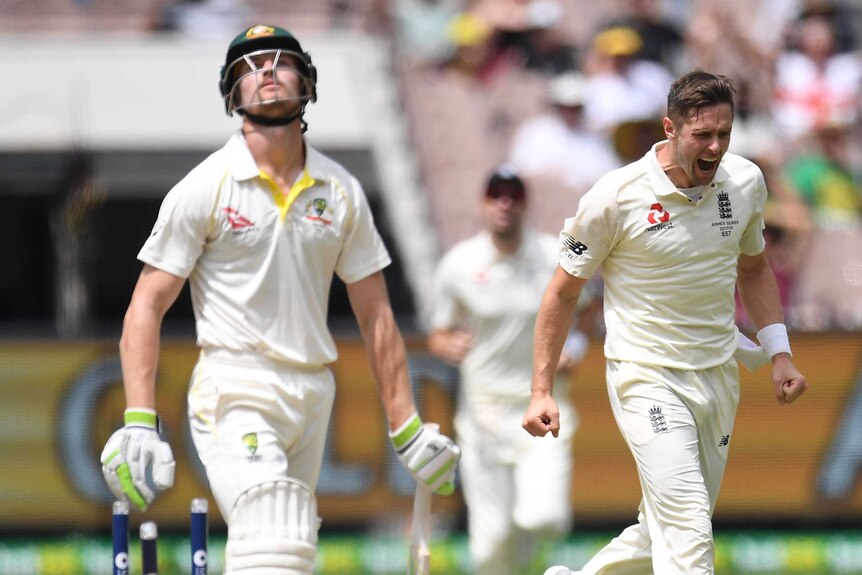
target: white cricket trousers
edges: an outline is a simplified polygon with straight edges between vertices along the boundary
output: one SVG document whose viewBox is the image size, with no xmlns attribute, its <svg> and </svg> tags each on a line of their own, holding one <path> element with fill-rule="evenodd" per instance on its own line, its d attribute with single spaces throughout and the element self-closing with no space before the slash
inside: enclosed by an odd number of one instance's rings
<svg viewBox="0 0 862 575">
<path fill-rule="evenodd" d="M 611 406 L 619 428 L 635 459 L 642 490 L 642 496 L 637 523 L 627 528 L 594 556 L 579 573 L 594 575 L 711 575 L 714 571 L 714 547 L 711 519 L 724 473 L 739 396 L 738 368 L 735 359 L 705 370 L 683 370 L 608 360 L 606 376 Z"/>
<path fill-rule="evenodd" d="M 568 400 L 559 400 L 561 416 L 560 437 L 532 437 L 520 427 L 528 402 L 475 401 L 470 407 L 461 404 L 455 418 L 455 427 L 462 456 L 459 465 L 460 479 L 468 514 L 469 546 L 476 575 L 513 575 L 525 573 L 535 556 L 539 541 L 552 540 L 567 532 L 571 521 L 572 437 L 578 424 L 576 412 Z"/>
<path fill-rule="evenodd" d="M 193 372 L 188 394 L 188 414 L 193 440 L 201 460 L 205 467 L 213 495 L 224 518 L 228 519 L 239 496 L 255 486 L 289 477 L 302 482 L 314 493 L 319 478 L 329 420 L 335 393 L 335 380 L 327 368 L 304 370 L 257 354 L 209 349 L 202 352 Z"/>
</svg>

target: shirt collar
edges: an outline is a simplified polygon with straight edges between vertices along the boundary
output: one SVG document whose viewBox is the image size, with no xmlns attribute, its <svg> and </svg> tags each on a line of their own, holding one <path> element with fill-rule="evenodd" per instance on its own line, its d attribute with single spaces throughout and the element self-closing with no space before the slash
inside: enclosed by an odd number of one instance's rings
<svg viewBox="0 0 862 575">
<path fill-rule="evenodd" d="M 671 181 L 665 173 L 658 162 L 657 155 L 658 148 L 668 143 L 667 139 L 654 144 L 646 154 L 642 160 L 646 163 L 648 176 L 651 184 L 657 196 L 667 196 L 679 193 L 678 189 Z M 712 183 L 719 183 L 728 179 L 729 175 L 724 166 L 724 157 L 717 169 Z"/>
<path fill-rule="evenodd" d="M 312 178 L 317 181 L 324 181 L 328 179 L 328 175 L 325 166 L 325 159 L 323 155 L 306 141 L 305 142 L 305 170 L 309 175 Z"/>
<path fill-rule="evenodd" d="M 259 170 L 246 142 L 241 130 L 237 130 L 230 139 L 225 146 L 228 157 L 228 161 L 232 176 L 238 181 L 251 179 L 259 176 Z"/>
<path fill-rule="evenodd" d="M 260 171 L 248 147 L 242 132 L 238 130 L 229 140 L 225 146 L 228 156 L 228 160 L 233 177 L 238 181 L 251 179 L 260 176 Z M 305 164 L 305 171 L 315 181 L 327 180 L 322 154 L 306 142 L 304 142 L 306 155 Z"/>
</svg>

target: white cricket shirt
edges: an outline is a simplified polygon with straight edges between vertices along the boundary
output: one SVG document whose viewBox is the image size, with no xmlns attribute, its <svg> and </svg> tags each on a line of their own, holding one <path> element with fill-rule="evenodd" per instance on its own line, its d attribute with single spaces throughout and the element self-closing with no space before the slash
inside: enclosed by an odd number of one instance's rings
<svg viewBox="0 0 862 575">
<path fill-rule="evenodd" d="M 667 142 L 659 142 L 640 160 L 607 174 L 581 199 L 575 217 L 567 219 L 561 233 L 560 264 L 571 275 L 589 279 L 601 265 L 605 288 L 605 353 L 608 358 L 685 369 L 699 369 L 716 366 L 730 359 L 736 346 L 734 289 L 737 277 L 737 262 L 740 254 L 755 255 L 764 250 L 763 213 L 767 192 L 761 170 L 746 158 L 726 153 L 711 184 L 704 186 L 702 199 L 692 202 L 672 184 L 659 165 L 655 152 Z"/>
<path fill-rule="evenodd" d="M 334 272 L 346 283 L 353 283 L 389 265 L 391 259 L 374 225 L 370 208 L 360 184 L 348 171 L 307 144 L 305 170 L 291 189 L 282 191 L 269 176 L 259 170 L 241 133 L 236 134 L 220 149 L 197 166 L 169 192 L 163 201 L 156 225 L 137 258 L 166 272 L 189 279 L 196 324 L 198 346 L 257 352 L 300 366 L 317 367 L 335 360 L 338 354 L 326 323 L 330 286 Z"/>
<path fill-rule="evenodd" d="M 532 367 L 533 334 L 536 317 L 544 290 L 557 267 L 558 243 L 552 235 L 526 231 L 519 250 L 511 256 L 501 255 L 494 245 L 489 233 L 483 232 L 456 245 L 442 258 L 436 274 L 434 310 L 431 327 L 438 329 L 467 328 L 473 335 L 473 346 L 461 365 L 461 397 L 469 400 L 522 402 L 529 399 Z"/>
</svg>

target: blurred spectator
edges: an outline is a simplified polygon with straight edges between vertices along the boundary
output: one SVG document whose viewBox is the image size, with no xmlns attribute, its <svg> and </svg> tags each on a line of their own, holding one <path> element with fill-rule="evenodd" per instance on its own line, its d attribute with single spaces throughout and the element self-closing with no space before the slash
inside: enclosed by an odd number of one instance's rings
<svg viewBox="0 0 862 575">
<path fill-rule="evenodd" d="M 752 3 L 718 3 L 708 0 L 696 0 L 694 12 L 688 23 L 688 33 L 686 41 L 701 48 L 703 52 L 710 51 L 720 58 L 730 50 L 739 49 L 749 56 L 759 59 L 766 57 L 773 59 L 775 55 L 786 49 L 795 49 L 798 45 L 798 25 L 810 17 L 820 17 L 829 21 L 835 33 L 836 52 L 849 52 L 856 48 L 859 29 L 862 23 L 856 0 L 833 1 L 829 0 L 758 0 Z"/>
<path fill-rule="evenodd" d="M 539 196 L 547 186 L 567 188 L 569 197 L 578 198 L 590 188 L 601 175 L 621 165 L 606 136 L 587 130 L 584 123 L 584 105 L 586 81 L 579 73 L 571 72 L 556 77 L 549 83 L 548 94 L 549 111 L 524 123 L 515 134 L 510 151 L 510 162 L 529 181 Z"/>
<path fill-rule="evenodd" d="M 813 16 L 800 21 L 798 32 L 798 45 L 781 53 L 775 62 L 775 90 L 774 113 L 781 128 L 791 137 L 800 136 L 821 122 L 837 119 L 843 122 L 855 121 L 858 115 L 862 68 L 856 53 L 836 53 L 835 34 L 829 21 L 825 17 Z"/>
<path fill-rule="evenodd" d="M 771 87 L 762 85 L 771 79 L 772 62 L 767 60 L 766 55 L 774 52 L 783 45 L 783 40 L 773 38 L 774 34 L 764 34 L 752 38 L 752 23 L 755 19 L 752 10 L 740 9 L 737 3 L 721 3 L 702 0 L 693 3 L 694 9 L 685 29 L 686 51 L 692 67 L 723 74 L 737 81 L 741 78 L 749 79 L 758 78 L 754 86 L 760 89 L 757 94 L 759 101 L 771 102 Z M 778 14 L 772 14 L 773 20 L 769 22 L 770 30 L 781 29 L 783 25 Z M 762 0 L 767 3 L 780 3 L 786 0 Z M 761 43 L 761 37 L 769 37 L 767 41 Z"/>
<path fill-rule="evenodd" d="M 670 70 L 676 72 L 682 72 L 684 57 L 684 47 L 683 36 L 676 23 L 664 16 L 659 0 L 625 0 L 624 4 L 627 14 L 622 17 L 613 19 L 601 28 L 628 27 L 635 31 L 643 41 L 641 47 L 632 57 L 647 60 L 658 63 Z"/>
<path fill-rule="evenodd" d="M 516 29 L 502 30 L 501 45 L 517 52 L 525 68 L 551 76 L 575 69 L 577 65 L 576 58 L 576 48 L 566 40 L 561 25 L 563 14 L 563 6 L 555 0 L 533 0 L 524 3 L 524 18 Z"/>
<path fill-rule="evenodd" d="M 789 30 L 798 18 L 803 8 L 804 0 L 759 0 L 751 14 L 738 17 L 734 20 L 738 25 L 744 25 L 744 33 L 748 41 L 756 43 L 760 49 L 767 52 L 776 53 L 787 46 Z"/>
<path fill-rule="evenodd" d="M 159 5 L 153 29 L 160 32 L 181 32 L 185 37 L 199 39 L 221 39 L 233 37 L 236 30 L 250 25 L 253 18 L 253 13 L 244 0 L 169 0 Z"/>
<path fill-rule="evenodd" d="M 859 227 L 862 222 L 862 204 L 858 183 L 859 173 L 853 171 L 850 159 L 850 124 L 830 122 L 818 126 L 813 132 L 808 146 L 788 163 L 786 170 L 790 183 L 811 211 L 815 224 L 820 228 Z"/>
<path fill-rule="evenodd" d="M 630 163 L 640 159 L 650 150 L 655 142 L 667 138 L 660 118 L 653 119 L 631 120 L 620 123 L 614 127 L 611 138 L 613 149 L 622 164 Z"/>
<path fill-rule="evenodd" d="M 492 71 L 502 67 L 526 69 L 552 75 L 558 72 L 571 69 L 576 65 L 575 48 L 566 41 L 558 24 L 563 14 L 563 6 L 555 0 L 480 0 L 474 2 L 453 20 L 449 36 L 456 45 L 464 46 L 468 38 L 474 38 L 479 28 L 485 32 L 483 37 Z"/>
<path fill-rule="evenodd" d="M 766 255 L 775 276 L 786 323 L 795 328 L 798 327 L 794 308 L 795 288 L 811 237 L 813 226 L 808 208 L 798 197 L 790 187 L 784 172 L 780 154 L 769 153 L 751 157 L 762 170 L 769 195 L 765 208 L 764 220 L 765 222 L 764 237 L 766 241 Z M 736 323 L 748 331 L 756 331 L 745 312 L 737 293 Z M 736 125 L 731 140 L 731 148 L 736 134 Z"/>
<path fill-rule="evenodd" d="M 455 48 L 452 58 L 446 64 L 446 68 L 468 78 L 485 83 L 491 82 L 496 74 L 519 64 L 513 61 L 513 55 L 500 49 L 498 42 L 499 30 L 481 14 L 475 11 L 470 10 L 459 13 L 451 20 L 448 29 L 449 37 Z"/>
<path fill-rule="evenodd" d="M 820 17 L 828 21 L 834 32 L 835 42 L 835 48 L 837 52 L 849 52 L 857 49 L 859 28 L 862 23 L 860 19 L 859 4 L 857 0 L 832 1 L 826 0 L 808 0 L 803 2 L 798 2 L 797 21 L 803 21 L 808 18 L 815 17 Z"/>
<path fill-rule="evenodd" d="M 585 109 L 587 125 L 592 129 L 610 133 L 618 124 L 630 120 L 655 119 L 661 117 L 665 110 L 667 94 L 674 77 L 663 65 L 647 60 L 638 60 L 633 57 L 643 48 L 643 40 L 635 30 L 629 27 L 615 27 L 602 30 L 595 36 L 586 67 L 588 74 Z"/>
<path fill-rule="evenodd" d="M 534 28 L 528 31 L 523 51 L 524 57 L 524 66 L 528 69 L 544 74 L 549 77 L 577 69 L 578 50 L 575 46 L 566 42 L 559 27 L 550 27 L 546 28 Z"/>
<path fill-rule="evenodd" d="M 858 172 L 854 171 L 851 156 L 849 124 L 841 123 L 826 123 L 816 128 L 808 142 L 809 146 L 787 164 L 786 173 L 792 188 L 810 211 L 815 229 L 798 278 L 793 303 L 797 327 L 810 330 L 862 328 L 862 197 L 860 193 Z"/>
<path fill-rule="evenodd" d="M 454 55 L 456 48 L 449 34 L 450 24 L 463 8 L 461 0 L 396 0 L 393 10 L 393 17 L 395 24 L 394 32 L 399 50 L 412 63 L 440 63 L 451 59 Z"/>
<path fill-rule="evenodd" d="M 495 29 L 506 32 L 518 32 L 537 27 L 548 27 L 558 22 L 562 13 L 562 7 L 557 0 L 475 0 L 471 3 L 470 11 L 489 23 Z"/>
<path fill-rule="evenodd" d="M 760 106 L 755 103 L 753 98 L 750 80 L 740 79 L 735 82 L 737 90 L 735 100 L 734 121 L 729 148 L 730 152 L 740 155 L 758 163 L 763 159 L 773 162 L 779 162 L 782 158 L 784 145 L 775 120 L 768 106 Z"/>
<path fill-rule="evenodd" d="M 707 65 L 716 65 L 714 54 L 722 55 L 724 51 L 719 47 L 730 46 L 744 54 L 754 68 L 766 71 L 766 80 L 772 83 L 771 105 L 778 127 L 784 137 L 792 140 L 804 135 L 816 125 L 827 120 L 854 121 L 858 116 L 862 67 L 857 54 L 840 51 L 833 22 L 833 5 L 819 2 L 816 10 L 813 2 L 800 12 L 800 17 L 788 23 L 783 43 L 776 45 L 751 37 L 751 30 L 730 7 L 713 3 L 701 12 L 689 36 L 693 47 Z M 782 22 L 776 22 L 775 27 L 782 27 Z M 843 43 L 852 43 L 848 37 Z"/>
<path fill-rule="evenodd" d="M 347 29 L 353 26 L 370 34 L 375 35 L 394 38 L 396 34 L 395 24 L 394 20 L 395 16 L 394 12 L 400 0 L 365 0 L 361 3 L 350 0 L 329 0 L 331 8 L 331 29 Z"/>
<path fill-rule="evenodd" d="M 754 161 L 762 169 L 769 194 L 766 206 L 764 236 L 766 240 L 766 254 L 775 275 L 778 286 L 779 296 L 787 323 L 795 327 L 795 313 L 791 307 L 796 280 L 810 236 L 812 224 L 808 208 L 789 187 L 783 168 L 786 151 L 771 110 L 756 105 L 753 101 L 750 80 L 742 79 L 736 82 L 737 93 L 735 101 L 734 122 L 729 151 Z M 737 298 L 737 323 L 749 331 L 755 330 Z"/>
</svg>

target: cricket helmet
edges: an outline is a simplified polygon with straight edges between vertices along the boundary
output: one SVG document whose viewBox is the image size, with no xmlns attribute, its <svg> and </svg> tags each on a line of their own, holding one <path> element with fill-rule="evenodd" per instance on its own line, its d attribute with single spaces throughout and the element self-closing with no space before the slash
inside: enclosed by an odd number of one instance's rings
<svg viewBox="0 0 862 575">
<path fill-rule="evenodd" d="M 255 25 L 238 34 L 229 45 L 223 66 L 220 71 L 219 87 L 225 103 L 225 111 L 229 116 L 236 112 L 264 125 L 284 125 L 302 116 L 308 102 L 315 102 L 317 98 L 316 88 L 317 72 L 309 53 L 303 50 L 298 40 L 287 29 L 270 25 Z M 240 100 L 238 86 L 244 76 L 260 72 L 252 62 L 251 57 L 268 53 L 274 55 L 274 65 L 290 61 L 292 67 L 296 69 L 302 81 L 302 93 L 298 98 L 302 101 L 298 112 L 282 118 L 263 118 L 249 113 Z M 258 103 L 265 104 L 280 101 L 296 99 L 296 96 L 283 95 Z M 251 70 L 241 76 L 237 74 L 238 65 L 246 62 Z"/>
</svg>

